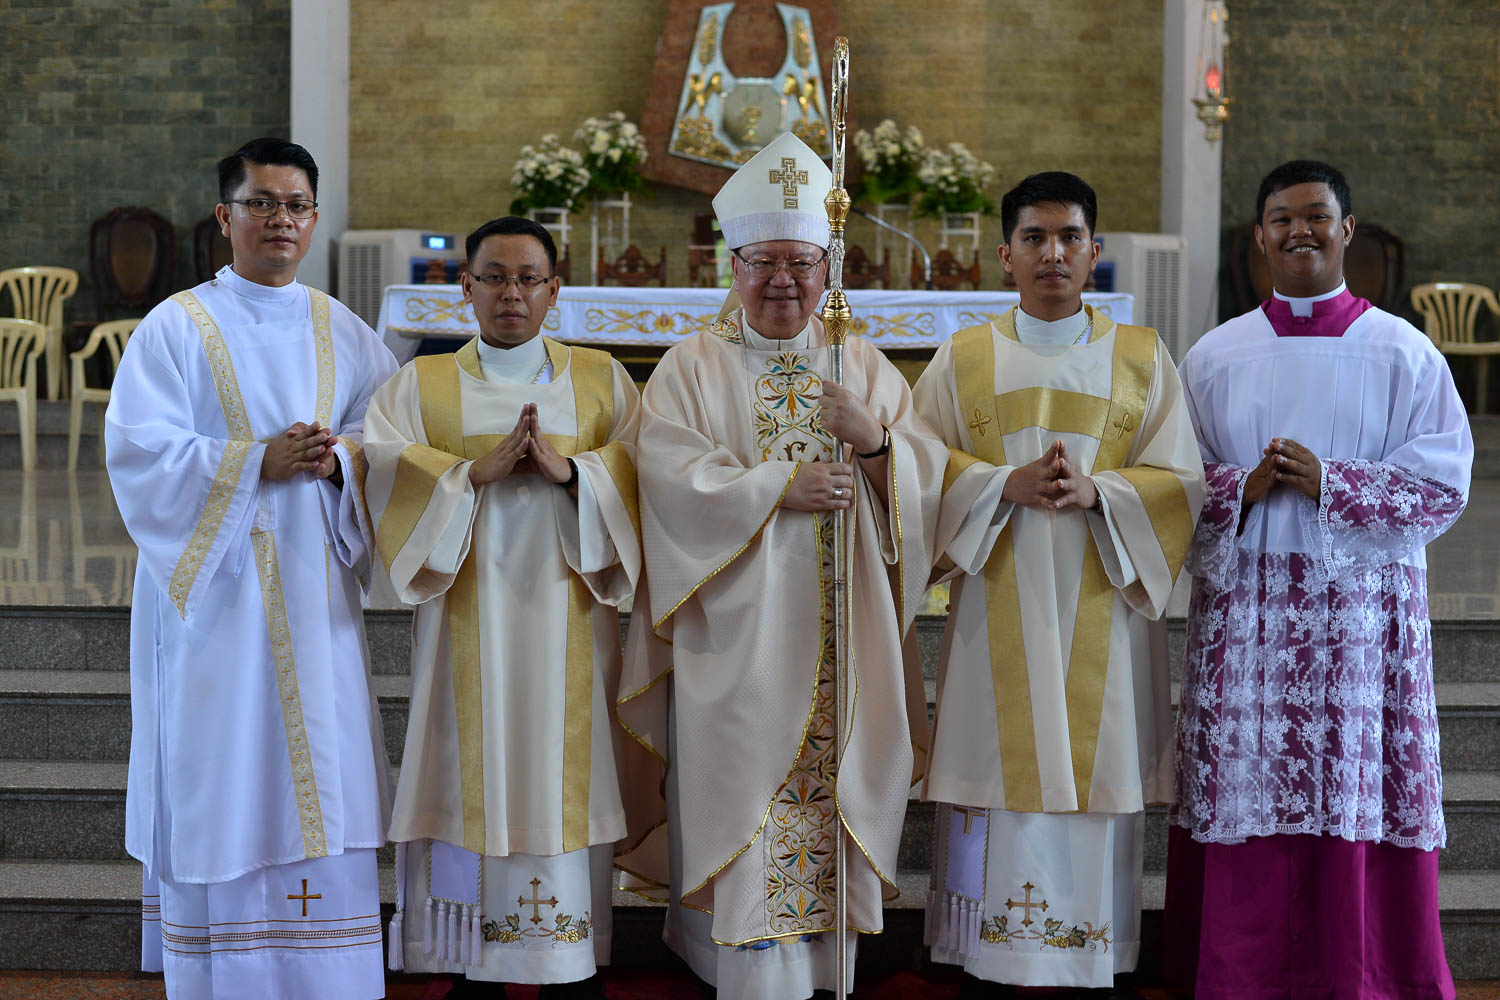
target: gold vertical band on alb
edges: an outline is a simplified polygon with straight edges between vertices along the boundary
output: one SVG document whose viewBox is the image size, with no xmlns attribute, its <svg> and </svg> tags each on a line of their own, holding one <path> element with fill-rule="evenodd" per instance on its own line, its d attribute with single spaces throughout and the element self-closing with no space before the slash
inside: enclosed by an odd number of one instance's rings
<svg viewBox="0 0 1500 1000">
<path fill-rule="evenodd" d="M 851 586 L 852 564 L 847 509 L 834 510 L 834 597 L 836 682 L 835 687 L 835 737 L 832 748 L 835 779 L 835 872 L 836 996 L 841 1000 L 847 998 L 848 972 L 848 907 L 847 842 L 838 778 L 847 741 L 852 597 Z M 844 384 L 844 345 L 853 317 L 842 285 L 845 252 L 844 227 L 852 202 L 845 188 L 845 144 L 847 124 L 849 52 L 847 37 L 835 38 L 830 91 L 832 186 L 824 201 L 830 225 L 828 282 L 829 292 L 821 315 L 830 347 L 832 381 Z M 846 443 L 838 443 L 841 456 Z"/>
</svg>

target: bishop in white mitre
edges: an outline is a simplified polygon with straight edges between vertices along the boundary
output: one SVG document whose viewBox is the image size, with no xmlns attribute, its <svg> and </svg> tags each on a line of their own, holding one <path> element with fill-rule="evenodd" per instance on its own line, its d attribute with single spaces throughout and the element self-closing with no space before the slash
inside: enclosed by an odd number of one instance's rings
<svg viewBox="0 0 1500 1000">
<path fill-rule="evenodd" d="M 126 849 L 144 863 L 143 969 L 164 971 L 170 998 L 368 998 L 384 996 L 380 909 L 375 849 L 383 845 L 390 802 L 388 766 L 368 670 L 360 595 L 370 564 L 372 537 L 359 486 L 366 401 L 396 366 L 376 334 L 339 302 L 294 280 L 316 222 L 316 165 L 302 146 L 262 138 L 220 162 L 221 201 L 215 213 L 233 248 L 233 265 L 151 310 L 132 336 L 114 381 L 105 430 L 109 476 L 121 516 L 140 553 L 131 614 L 132 739 L 127 800 Z"/>
<path fill-rule="evenodd" d="M 1097 203 L 1091 187 L 1072 174 L 1053 172 L 1029 176 L 1003 198 L 1001 260 L 1020 288 L 1021 305 L 985 324 L 961 331 L 939 349 L 915 388 L 918 411 L 951 447 L 938 538 L 938 579 L 952 579 L 950 610 L 940 655 L 936 717 L 923 797 L 939 803 L 928 933 L 934 961 L 963 965 L 975 995 L 984 995 L 973 979 L 1032 986 L 1109 987 L 1115 974 L 1133 970 L 1138 955 L 1144 806 L 1171 796 L 1169 681 L 1163 615 L 1202 503 L 1203 473 L 1177 373 L 1161 340 L 1148 328 L 1121 324 L 1082 303 L 1081 292 L 1099 252 L 1092 236 Z"/>
<path fill-rule="evenodd" d="M 626 832 L 611 735 L 621 659 L 617 606 L 634 591 L 640 565 L 633 452 L 638 391 L 623 367 L 604 352 L 565 345 L 539 333 L 559 290 L 555 245 L 547 230 L 531 220 L 507 216 L 482 225 L 465 241 L 469 266 L 461 281 L 481 333 L 455 353 L 418 357 L 374 396 L 367 421 L 368 491 L 380 555 L 397 597 L 414 606 L 411 711 L 389 837 L 400 844 L 398 911 L 392 925 L 392 968 L 460 973 L 468 980 L 543 984 L 542 998 L 603 997 L 594 972 L 610 960 L 612 847 Z M 495 995 L 462 981 L 451 996 Z"/>
<path fill-rule="evenodd" d="M 849 934 L 882 930 L 882 901 L 893 896 L 897 845 L 926 720 L 920 673 L 903 673 L 901 645 L 922 593 L 945 451 L 916 421 L 907 382 L 876 348 L 857 336 L 847 340 L 843 385 L 829 381 L 830 353 L 823 325 L 813 315 L 824 290 L 829 227 L 823 201 L 832 184 L 829 170 L 802 141 L 783 133 L 740 168 L 713 201 L 727 243 L 734 251 L 735 294 L 723 322 L 669 349 L 644 389 L 638 448 L 647 586 L 636 596 L 619 712 L 622 725 L 640 741 L 628 749 L 632 799 L 642 805 L 619 865 L 670 898 L 664 939 L 723 998 L 803 998 L 836 985 L 834 865 L 837 836 L 848 838 Z M 834 768 L 833 515 L 844 510 L 854 539 L 851 695 L 841 761 Z M 667 761 L 666 825 L 653 827 L 649 808 Z"/>
</svg>

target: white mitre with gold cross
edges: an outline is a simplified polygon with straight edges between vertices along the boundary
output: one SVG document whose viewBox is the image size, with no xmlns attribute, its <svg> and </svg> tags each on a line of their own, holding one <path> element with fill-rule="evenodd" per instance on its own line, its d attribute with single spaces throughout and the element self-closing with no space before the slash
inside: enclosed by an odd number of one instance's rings
<svg viewBox="0 0 1500 1000">
<path fill-rule="evenodd" d="M 790 132 L 783 132 L 737 169 L 713 200 L 713 207 L 728 247 L 734 249 L 756 243 L 777 240 L 795 240 L 827 248 L 830 231 L 824 200 L 833 183 L 830 169 L 809 146 Z"/>
</svg>

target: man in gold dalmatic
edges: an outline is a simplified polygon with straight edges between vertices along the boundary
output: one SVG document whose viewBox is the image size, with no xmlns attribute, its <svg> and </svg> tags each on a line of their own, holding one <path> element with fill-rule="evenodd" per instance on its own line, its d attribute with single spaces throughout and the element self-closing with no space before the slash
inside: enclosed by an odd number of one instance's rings
<svg viewBox="0 0 1500 1000">
<path fill-rule="evenodd" d="M 824 291 L 829 226 L 823 201 L 832 184 L 829 170 L 803 142 L 783 133 L 737 171 L 713 202 L 733 260 L 736 293 L 721 324 L 669 349 L 644 390 L 638 448 L 647 586 L 636 596 L 619 715 L 639 741 L 625 760 L 638 813 L 621 864 L 644 885 L 670 891 L 665 939 L 721 997 L 795 999 L 836 987 L 834 859 L 840 829 L 847 840 L 850 931 L 880 931 L 883 898 L 890 895 L 904 810 L 926 721 L 920 677 L 903 675 L 900 638 L 913 619 L 930 564 L 928 547 L 946 452 L 915 419 L 908 385 L 878 350 L 856 336 L 848 339 L 843 385 L 827 381 L 831 351 L 815 311 Z M 834 769 L 833 513 L 846 510 L 854 548 L 851 693 L 841 759 Z M 668 761 L 665 811 L 659 811 L 660 766 Z"/>
<path fill-rule="evenodd" d="M 951 609 L 941 651 L 936 720 L 924 796 L 939 803 L 928 931 L 934 959 L 966 967 L 968 996 L 991 996 L 974 978 L 1018 985 L 1105 987 L 1134 966 L 1138 954 L 1144 806 L 1171 796 L 1169 687 L 1163 615 L 1203 497 L 1203 470 L 1177 373 L 1154 330 L 1120 324 L 1082 303 L 1081 292 L 1097 258 L 1095 192 L 1075 175 L 1053 171 L 1026 178 L 1002 200 L 1002 262 L 1020 289 L 1021 305 L 990 323 L 960 331 L 939 349 L 914 390 L 918 411 L 953 449 L 946 476 L 938 539 L 939 577 L 952 579 Z"/>
<path fill-rule="evenodd" d="M 456 353 L 416 358 L 375 394 L 367 418 L 368 490 L 378 547 L 397 597 L 415 605 L 410 722 L 389 836 L 401 849 L 399 905 L 391 930 L 393 968 L 463 973 L 466 979 L 541 984 L 544 999 L 603 997 L 594 970 L 610 958 L 610 858 L 625 828 L 610 731 L 620 663 L 617 605 L 633 591 L 640 565 L 633 458 L 637 390 L 621 365 L 602 352 L 566 346 L 539 333 L 559 290 L 555 246 L 547 231 L 532 220 L 507 217 L 484 224 L 465 241 L 469 268 L 461 282 L 482 333 Z M 451 995 L 495 997 L 505 994 L 460 981 Z"/>
</svg>

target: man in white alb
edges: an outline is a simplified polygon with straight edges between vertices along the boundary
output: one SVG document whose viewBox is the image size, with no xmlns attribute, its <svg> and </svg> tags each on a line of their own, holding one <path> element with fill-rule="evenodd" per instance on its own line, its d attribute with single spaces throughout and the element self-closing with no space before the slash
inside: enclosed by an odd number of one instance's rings
<svg viewBox="0 0 1500 1000">
<path fill-rule="evenodd" d="M 954 580 L 940 663 L 934 741 L 923 796 L 939 804 L 929 930 L 933 959 L 966 968 L 966 997 L 995 994 L 979 981 L 1030 986 L 1110 987 L 1115 974 L 1134 969 L 1140 942 L 1143 807 L 1171 796 L 1169 680 L 1162 615 L 1184 556 L 1203 495 L 1202 469 L 1176 371 L 1159 337 L 1149 328 L 1120 324 L 1082 302 L 1082 290 L 1098 256 L 1095 193 L 1081 178 L 1049 171 L 1027 177 L 1003 197 L 1001 261 L 1020 289 L 1021 305 L 988 323 L 958 332 L 940 348 L 914 390 L 918 411 L 951 447 L 938 537 L 939 577 Z"/>
<path fill-rule="evenodd" d="M 233 262 L 210 280 L 155 307 L 137 329 L 121 361 L 106 414 L 107 469 L 123 521 L 140 551 L 131 624 L 132 745 L 127 800 L 127 849 L 144 863 L 143 969 L 164 969 L 170 998 L 371 998 L 384 996 L 379 893 L 374 850 L 383 844 L 390 803 L 388 765 L 369 679 L 361 603 L 373 541 L 359 486 L 366 401 L 395 369 L 394 359 L 373 332 L 338 301 L 295 280 L 316 223 L 317 167 L 305 148 L 277 139 L 258 139 L 220 162 L 218 220 L 233 249 Z"/>
<path fill-rule="evenodd" d="M 622 366 L 602 351 L 564 345 L 540 333 L 560 287 L 553 237 L 533 220 L 504 216 L 480 227 L 465 240 L 469 268 L 461 281 L 481 333 L 455 353 L 417 357 L 374 396 L 367 419 L 368 492 L 379 552 L 398 597 L 416 606 L 410 719 L 390 835 L 401 847 L 401 891 L 392 932 L 392 968 L 462 973 L 449 997 L 504 997 L 504 982 L 540 984 L 543 1000 L 603 997 L 595 969 L 610 960 L 612 845 L 626 833 L 612 743 L 612 711 L 620 674 L 619 603 L 633 592 L 640 566 L 633 454 L 638 392 Z"/>
</svg>

